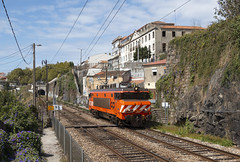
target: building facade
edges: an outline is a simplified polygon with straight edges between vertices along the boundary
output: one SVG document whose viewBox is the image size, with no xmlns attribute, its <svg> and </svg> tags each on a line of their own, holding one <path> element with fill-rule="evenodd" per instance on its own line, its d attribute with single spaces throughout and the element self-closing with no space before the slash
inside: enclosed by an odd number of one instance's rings
<svg viewBox="0 0 240 162">
<path fill-rule="evenodd" d="M 170 41 L 176 37 L 185 35 L 186 34 L 191 33 L 196 30 L 201 30 L 205 29 L 201 27 L 183 26 L 175 26 L 174 23 L 167 23 L 159 21 L 154 21 L 156 22 L 149 23 L 145 25 L 128 36 L 122 38 L 119 45 L 119 51 L 120 56 L 121 68 L 125 68 L 125 63 L 128 62 L 134 62 L 134 53 L 137 52 L 137 47 L 147 47 L 151 52 L 151 57 L 150 59 L 146 59 L 142 62 L 153 62 L 159 60 L 160 56 L 165 53 L 167 52 L 168 44 Z"/>
<path fill-rule="evenodd" d="M 120 83 L 123 82 L 130 82 L 131 80 L 131 71 L 108 71 L 107 73 L 107 77 L 105 71 L 103 71 L 93 76 L 93 79 L 94 89 L 111 88 L 118 88 Z M 106 85 L 106 81 L 107 83 L 107 88 Z"/>
<path fill-rule="evenodd" d="M 153 94 L 154 99 L 156 95 L 156 82 L 165 74 L 166 70 L 166 59 L 165 59 L 163 60 L 162 60 L 145 64 L 143 64 L 144 70 L 144 88 L 149 89 Z"/>
</svg>

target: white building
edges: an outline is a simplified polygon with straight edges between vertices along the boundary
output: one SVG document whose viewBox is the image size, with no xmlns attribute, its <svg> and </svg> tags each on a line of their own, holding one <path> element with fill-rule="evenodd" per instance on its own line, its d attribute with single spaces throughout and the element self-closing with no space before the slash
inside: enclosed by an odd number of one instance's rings
<svg viewBox="0 0 240 162">
<path fill-rule="evenodd" d="M 161 54 L 163 54 L 167 52 L 168 44 L 171 40 L 178 36 L 181 36 L 185 34 L 190 33 L 196 30 L 200 30 L 205 29 L 201 27 L 183 26 L 175 26 L 174 23 L 167 23 L 159 21 L 156 21 L 145 25 L 128 36 L 121 39 L 120 46 L 120 57 L 121 67 L 125 69 L 125 63 L 128 62 L 133 62 L 134 60 L 134 53 L 138 51 L 136 51 L 137 47 L 144 47 L 146 46 L 151 52 L 151 58 L 149 59 L 144 60 L 144 62 L 153 62 L 157 60 L 159 60 Z"/>
</svg>

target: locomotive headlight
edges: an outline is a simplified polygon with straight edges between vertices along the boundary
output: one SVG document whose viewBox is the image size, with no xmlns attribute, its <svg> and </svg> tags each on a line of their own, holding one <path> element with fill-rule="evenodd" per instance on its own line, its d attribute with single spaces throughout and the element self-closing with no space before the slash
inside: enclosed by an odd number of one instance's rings
<svg viewBox="0 0 240 162">
<path fill-rule="evenodd" d="M 135 88 L 134 86 L 134 91 L 138 91 L 139 89 L 140 88 L 136 86 Z"/>
</svg>

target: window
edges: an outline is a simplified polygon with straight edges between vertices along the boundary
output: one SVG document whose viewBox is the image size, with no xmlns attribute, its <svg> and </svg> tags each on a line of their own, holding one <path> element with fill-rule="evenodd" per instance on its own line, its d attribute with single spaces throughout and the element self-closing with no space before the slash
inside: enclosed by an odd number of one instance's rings
<svg viewBox="0 0 240 162">
<path fill-rule="evenodd" d="M 126 92 L 122 93 L 115 93 L 114 95 L 116 100 L 117 99 L 141 99 L 145 100 L 144 99 L 146 100 L 150 98 L 149 93 L 145 92 L 137 93 L 139 92 Z"/>
<path fill-rule="evenodd" d="M 165 52 L 166 52 L 166 43 L 162 43 L 162 51 Z"/>
<path fill-rule="evenodd" d="M 142 38 L 142 43 L 144 43 L 143 36 Z"/>
<path fill-rule="evenodd" d="M 166 37 L 166 31 L 162 31 L 162 37 Z"/>
<path fill-rule="evenodd" d="M 182 36 L 186 34 L 184 33 L 186 32 L 182 31 Z"/>
<path fill-rule="evenodd" d="M 148 86 L 150 86 L 150 83 L 148 83 Z"/>
<path fill-rule="evenodd" d="M 151 50 L 151 46 L 149 44 L 149 50 Z"/>
<path fill-rule="evenodd" d="M 149 41 L 151 39 L 150 34 L 149 32 Z"/>
<path fill-rule="evenodd" d="M 104 94 L 104 97 L 106 97 L 106 94 Z"/>
<path fill-rule="evenodd" d="M 176 35 L 175 31 L 172 31 L 172 37 L 175 37 Z"/>
<path fill-rule="evenodd" d="M 154 34 L 155 34 L 153 30 L 152 34 L 152 38 L 154 38 Z"/>
<path fill-rule="evenodd" d="M 153 43 L 152 48 L 153 52 L 155 49 L 155 44 Z"/>
<path fill-rule="evenodd" d="M 156 67 L 152 67 L 152 75 L 155 76 L 157 75 L 157 68 Z"/>
<path fill-rule="evenodd" d="M 145 37 L 145 42 L 147 42 L 147 34 Z"/>
</svg>

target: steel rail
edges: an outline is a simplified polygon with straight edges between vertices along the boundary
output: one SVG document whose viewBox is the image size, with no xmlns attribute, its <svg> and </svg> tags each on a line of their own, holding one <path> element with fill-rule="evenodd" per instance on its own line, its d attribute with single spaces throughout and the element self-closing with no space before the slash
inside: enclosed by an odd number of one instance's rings
<svg viewBox="0 0 240 162">
<path fill-rule="evenodd" d="M 231 157 L 236 159 L 240 159 L 240 155 L 235 154 L 225 151 L 215 148 L 205 145 L 198 143 L 188 140 L 181 138 L 171 135 L 160 132 L 154 130 L 148 129 L 148 131 L 154 132 L 170 138 L 174 138 L 174 139 L 183 141 L 189 143 L 202 147 L 206 148 L 207 149 L 212 150 L 216 152 L 218 152 Z"/>
<path fill-rule="evenodd" d="M 129 160 L 126 158 L 120 153 L 111 147 L 100 140 L 99 139 L 99 138 L 94 135 L 89 131 L 85 129 L 83 129 L 83 131 L 93 138 L 95 140 L 100 144 L 107 148 L 113 152 L 121 159 L 124 161 L 128 162 Z"/>
<path fill-rule="evenodd" d="M 160 140 L 150 136 L 148 136 L 144 134 L 140 133 L 136 131 L 134 131 L 130 129 L 129 130 L 129 131 L 133 131 L 132 132 L 144 137 L 145 138 L 147 138 L 156 142 L 161 143 L 168 146 L 172 147 L 188 154 L 200 157 L 201 158 L 208 161 L 216 162 L 216 161 L 212 159 L 201 155 L 190 151 L 177 146 L 166 142 Z"/>
<path fill-rule="evenodd" d="M 113 136 L 114 136 L 119 139 L 133 146 L 138 149 L 139 149 L 147 154 L 152 156 L 156 158 L 157 159 L 161 160 L 162 161 L 170 161 L 170 159 L 165 158 L 149 151 L 142 147 L 132 142 L 131 141 L 120 136 L 115 133 L 114 133 L 111 131 L 101 128 L 102 129 Z"/>
</svg>

